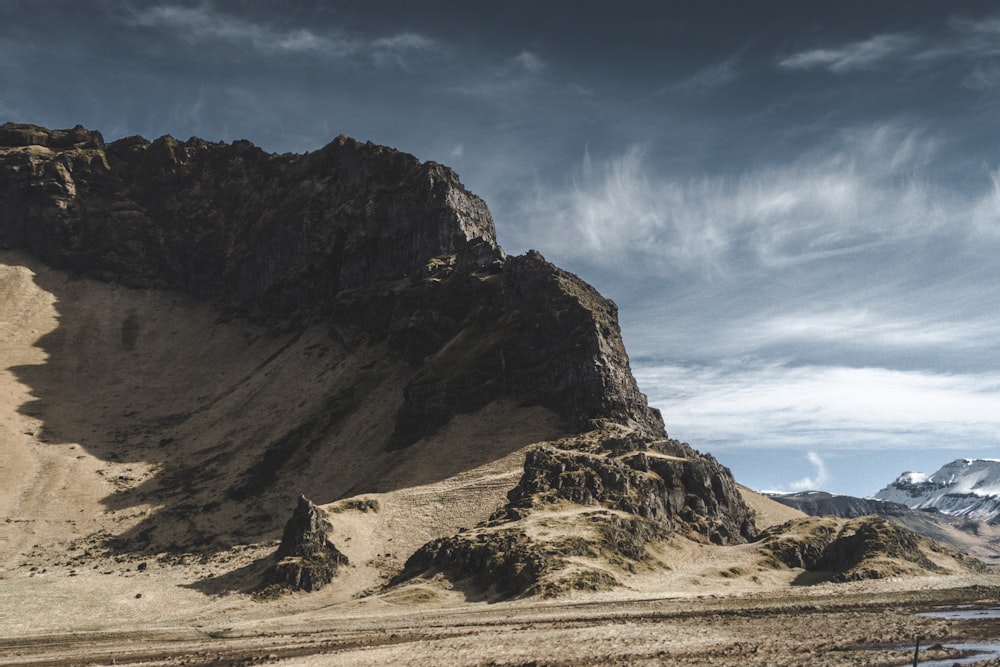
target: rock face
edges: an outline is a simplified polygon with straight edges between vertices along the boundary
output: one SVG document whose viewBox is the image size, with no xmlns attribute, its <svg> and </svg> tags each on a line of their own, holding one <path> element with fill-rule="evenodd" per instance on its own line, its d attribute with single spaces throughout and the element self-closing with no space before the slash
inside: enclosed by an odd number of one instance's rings
<svg viewBox="0 0 1000 667">
<path fill-rule="evenodd" d="M 248 461 L 239 483 L 224 492 L 221 504 L 247 503 L 296 478 L 288 463 L 321 446 L 376 382 L 390 375 L 403 385 L 389 436 L 359 443 L 387 456 L 435 433 L 457 415 L 471 413 L 502 399 L 520 406 L 544 406 L 560 418 L 568 438 L 542 446 L 527 456 L 521 481 L 488 525 L 426 545 L 407 564 L 406 577 L 437 569 L 459 579 L 474 574 L 482 587 L 496 587 L 510 594 L 558 589 L 568 553 L 626 563 L 645 559 L 645 543 L 669 533 L 727 545 L 752 539 L 758 532 L 728 470 L 684 444 L 668 439 L 659 412 L 649 407 L 632 376 L 618 326 L 616 306 L 577 277 L 550 264 L 537 252 L 508 258 L 497 243 L 493 221 L 484 202 L 466 190 L 452 170 L 387 148 L 340 137 L 316 152 L 300 155 L 269 155 L 244 140 L 229 144 L 132 137 L 106 144 L 100 134 L 80 128 L 57 130 L 7 123 L 0 128 L 0 247 L 21 250 L 58 269 L 127 286 L 173 290 L 213 304 L 228 316 L 244 317 L 283 333 L 323 325 L 344 355 L 362 347 L 371 359 L 358 367 L 357 381 L 336 370 L 343 387 L 314 418 L 289 430 Z M 272 580 L 294 588 L 318 587 L 339 561 L 314 525 L 317 517 L 300 501 L 294 534 L 310 536 L 282 549 Z M 586 521 L 588 538 L 538 535 L 533 523 L 556 509 L 567 522 Z M 608 586 L 615 578 L 598 570 L 576 571 L 570 587 Z M 177 474 L 195 493 L 211 480 L 198 461 Z M 122 323 L 122 342 L 135 347 L 136 327 Z M 395 364 L 379 378 L 367 379 L 386 358 Z M 212 452 L 219 461 L 237 452 Z"/>
<path fill-rule="evenodd" d="M 0 127 L 0 247 L 26 249 L 53 267 L 89 274 L 133 286 L 176 289 L 255 316 L 282 316 L 324 309 L 339 291 L 397 279 L 422 269 L 431 258 L 452 254 L 457 267 L 480 268 L 503 258 L 489 211 L 483 201 L 466 191 L 452 170 L 435 163 L 422 163 L 408 155 L 341 136 L 320 150 L 306 155 L 269 155 L 244 140 L 227 145 L 194 139 L 182 143 L 166 135 L 151 143 L 137 136 L 105 144 L 100 134 L 78 127 L 64 132 L 8 123 Z"/>
<path fill-rule="evenodd" d="M 264 586 L 272 585 L 289 590 L 315 591 L 332 581 L 339 567 L 348 564 L 348 559 L 333 545 L 328 534 L 329 525 L 323 517 L 322 511 L 304 496 L 300 496 L 299 502 L 291 518 L 286 525 L 280 545 L 275 555 L 277 562 L 265 573 Z"/>
<path fill-rule="evenodd" d="M 168 288 L 210 301 L 231 312 L 289 328 L 318 316 L 358 329 L 363 337 L 388 340 L 397 352 L 420 369 L 406 390 L 407 405 L 400 414 L 396 444 L 403 447 L 447 421 L 452 414 L 474 410 L 505 394 L 558 410 L 579 430 L 599 417 L 626 420 L 643 429 L 662 430 L 662 421 L 636 387 L 620 337 L 616 306 L 575 276 L 555 268 L 536 253 L 508 260 L 496 241 L 493 220 L 483 200 L 467 192 L 451 169 L 389 149 L 340 137 L 317 152 L 301 155 L 269 155 L 245 141 L 226 144 L 163 137 L 151 143 L 135 136 L 105 145 L 101 134 L 83 129 L 53 130 L 9 123 L 0 127 L 0 247 L 26 250 L 51 266 L 133 286 Z"/>
</svg>

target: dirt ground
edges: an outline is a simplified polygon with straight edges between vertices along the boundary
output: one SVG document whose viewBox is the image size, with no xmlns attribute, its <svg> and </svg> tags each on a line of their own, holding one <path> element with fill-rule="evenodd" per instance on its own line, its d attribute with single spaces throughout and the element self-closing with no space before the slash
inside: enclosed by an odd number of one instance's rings
<svg viewBox="0 0 1000 667">
<path fill-rule="evenodd" d="M 1000 621 L 953 621 L 918 617 L 913 614 L 945 604 L 996 603 L 1000 588 L 981 585 L 937 589 L 933 586 L 973 582 L 913 582 L 923 590 L 900 590 L 899 583 L 845 589 L 830 587 L 731 596 L 709 595 L 697 598 L 597 599 L 465 604 L 436 600 L 376 598 L 270 616 L 263 609 L 239 619 L 224 614 L 192 625 L 148 625 L 141 629 L 113 629 L 0 638 L 0 664 L 69 665 L 183 665 L 258 664 L 304 665 L 731 665 L 806 666 L 911 664 L 915 637 L 923 637 L 922 646 L 972 639 L 989 640 L 1000 636 Z M 955 651 L 922 651 L 922 658 L 956 658 Z"/>
</svg>

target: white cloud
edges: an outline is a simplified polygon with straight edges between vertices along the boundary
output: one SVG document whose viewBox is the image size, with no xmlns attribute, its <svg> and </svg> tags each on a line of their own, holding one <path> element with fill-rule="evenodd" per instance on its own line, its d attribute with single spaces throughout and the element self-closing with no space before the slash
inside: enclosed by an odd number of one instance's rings
<svg viewBox="0 0 1000 667">
<path fill-rule="evenodd" d="M 945 31 L 936 33 L 886 34 L 876 35 L 868 39 L 832 47 L 805 50 L 782 58 L 777 63 L 780 68 L 788 70 L 807 70 L 822 69 L 838 74 L 861 70 L 871 70 L 891 64 L 907 63 L 917 66 L 943 61 L 963 62 L 969 69 L 966 75 L 958 80 L 963 86 L 982 91 L 992 89 L 1000 82 L 998 58 L 1000 58 L 1000 16 L 987 16 L 978 18 L 954 17 L 949 20 Z"/>
<path fill-rule="evenodd" d="M 832 48 L 821 48 L 804 51 L 785 57 L 778 62 L 779 68 L 805 70 L 820 68 L 839 74 L 857 70 L 873 69 L 896 57 L 910 52 L 917 44 L 918 40 L 912 35 L 895 33 L 876 35 L 866 40 L 858 41 Z"/>
<path fill-rule="evenodd" d="M 535 243 L 542 248 L 559 248 L 561 261 L 582 261 L 606 267 L 627 265 L 637 271 L 665 274 L 692 271 L 716 276 L 748 261 L 763 269 L 774 269 L 851 254 L 871 252 L 905 238 L 909 242 L 943 232 L 957 237 L 972 230 L 971 220 L 992 220 L 994 202 L 1000 207 L 1000 188 L 973 196 L 960 196 L 931 181 L 930 175 L 938 144 L 921 132 L 891 123 L 841 132 L 832 142 L 782 164 L 772 164 L 735 176 L 680 179 L 655 175 L 644 146 L 632 145 L 618 157 L 599 162 L 586 153 L 568 188 L 562 191 L 540 190 L 524 200 L 522 212 Z"/>
<path fill-rule="evenodd" d="M 780 345 L 792 343 L 833 344 L 852 342 L 872 348 L 887 349 L 912 349 L 948 346 L 952 348 L 989 345 L 1000 336 L 1000 325 L 982 327 L 966 320 L 955 320 L 947 317 L 935 318 L 933 313 L 923 317 L 890 317 L 870 307 L 856 305 L 847 307 L 825 304 L 824 309 L 785 311 L 773 316 L 765 316 L 753 325 L 753 332 L 746 336 L 746 343 L 760 345 Z"/>
<path fill-rule="evenodd" d="M 707 449 L 744 448 L 821 448 L 831 450 L 938 447 L 960 449 L 995 441 L 1000 428 L 1000 373 L 966 374 L 895 370 L 875 367 L 793 366 L 775 362 L 747 360 L 739 362 L 721 362 L 710 367 L 669 364 L 637 364 L 634 371 L 641 388 L 649 395 L 650 403 L 662 410 L 670 433 Z"/>
<path fill-rule="evenodd" d="M 806 454 L 808 459 L 815 469 L 815 473 L 813 477 L 808 476 L 804 477 L 789 484 L 790 488 L 797 491 L 814 490 L 819 490 L 827 486 L 832 479 L 823 460 L 816 452 L 811 451 Z"/>
<path fill-rule="evenodd" d="M 410 33 L 374 38 L 344 33 L 319 33 L 307 28 L 280 29 L 216 11 L 206 5 L 192 7 L 173 5 L 155 5 L 131 12 L 125 21 L 128 25 L 146 28 L 160 28 L 172 31 L 189 43 L 223 42 L 235 45 L 249 46 L 256 51 L 268 55 L 293 54 L 310 54 L 331 59 L 340 59 L 357 56 L 368 56 L 378 65 L 394 64 L 405 65 L 405 56 L 433 48 L 433 41 L 420 35 Z"/>
</svg>

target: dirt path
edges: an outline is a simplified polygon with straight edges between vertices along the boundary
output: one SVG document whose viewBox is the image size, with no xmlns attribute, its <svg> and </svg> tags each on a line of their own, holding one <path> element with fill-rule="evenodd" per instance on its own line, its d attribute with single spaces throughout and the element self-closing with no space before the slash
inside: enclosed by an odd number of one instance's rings
<svg viewBox="0 0 1000 667">
<path fill-rule="evenodd" d="M 939 642 L 997 638 L 1000 623 L 940 620 L 914 616 L 914 612 L 945 604 L 997 602 L 998 588 L 974 587 L 893 592 L 890 585 L 878 591 L 811 591 L 801 594 L 772 594 L 719 598 L 552 602 L 519 602 L 443 607 L 402 607 L 371 602 L 337 606 L 266 620 L 251 621 L 226 627 L 214 626 L 129 633 L 93 633 L 0 640 L 0 664 L 69 665 L 73 664 L 162 665 L 197 664 L 368 665 L 377 664 L 410 665 L 444 664 L 461 665 L 621 665 L 625 664 L 814 666 L 853 665 L 905 665 L 913 653 L 905 646 L 921 635 L 927 648 Z M 943 658 L 957 655 L 938 649 L 924 655 Z"/>
</svg>

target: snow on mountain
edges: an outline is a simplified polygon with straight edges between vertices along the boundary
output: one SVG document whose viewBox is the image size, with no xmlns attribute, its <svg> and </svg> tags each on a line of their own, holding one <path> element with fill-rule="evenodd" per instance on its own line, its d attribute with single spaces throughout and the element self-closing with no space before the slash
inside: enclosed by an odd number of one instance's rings
<svg viewBox="0 0 1000 667">
<path fill-rule="evenodd" d="M 910 471 L 903 473 L 892 483 L 873 496 L 878 499 L 899 503 L 915 509 L 933 508 L 950 515 L 988 522 L 1000 522 L 1000 459 L 958 459 L 944 466 L 933 474 L 928 474 Z"/>
</svg>

